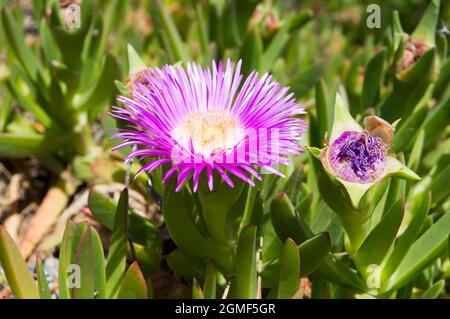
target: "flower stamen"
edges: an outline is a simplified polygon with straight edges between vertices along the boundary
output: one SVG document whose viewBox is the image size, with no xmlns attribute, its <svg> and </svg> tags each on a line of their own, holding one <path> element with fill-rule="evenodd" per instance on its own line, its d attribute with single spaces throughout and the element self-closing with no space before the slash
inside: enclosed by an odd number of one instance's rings
<svg viewBox="0 0 450 319">
<path fill-rule="evenodd" d="M 238 118 L 224 110 L 208 110 L 191 114 L 184 118 L 171 134 L 176 141 L 183 146 L 188 149 L 191 141 L 195 152 L 201 154 L 207 158 L 212 154 L 220 152 L 235 147 L 244 137 L 244 130 Z"/>
</svg>

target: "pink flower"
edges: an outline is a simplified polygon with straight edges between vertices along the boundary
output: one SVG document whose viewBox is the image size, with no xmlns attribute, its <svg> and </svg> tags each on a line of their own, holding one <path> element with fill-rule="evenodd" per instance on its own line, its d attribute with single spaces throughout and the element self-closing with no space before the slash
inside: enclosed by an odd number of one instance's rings
<svg viewBox="0 0 450 319">
<path fill-rule="evenodd" d="M 167 182 L 174 174 L 178 176 L 177 191 L 181 188 L 185 182 L 192 178 L 194 192 L 197 188 L 200 176 L 204 171 L 211 191 L 213 187 L 213 172 L 217 173 L 230 187 L 235 187 L 229 173 L 254 186 L 251 176 L 262 179 L 258 167 L 273 173 L 283 175 L 273 166 L 289 163 L 289 156 L 299 154 L 302 150 L 298 142 L 305 131 L 305 123 L 297 116 L 305 112 L 295 101 L 292 93 L 288 94 L 289 89 L 272 80 L 272 76 L 266 73 L 261 78 L 254 70 L 242 84 L 241 60 L 235 68 L 229 60 L 224 69 L 221 61 L 217 66 L 214 61 L 211 68 L 205 69 L 196 64 L 188 64 L 186 69 L 181 66 L 165 66 L 160 69 L 145 69 L 130 87 L 130 98 L 121 96 L 118 100 L 123 103 L 124 107 L 113 107 L 112 115 L 129 123 L 128 128 L 120 131 L 113 136 L 124 140 L 115 149 L 137 145 L 137 149 L 129 153 L 126 160 L 136 157 L 141 160 L 147 158 L 151 160 L 137 173 L 144 171 L 150 172 L 164 164 L 171 164 L 162 181 Z"/>
</svg>

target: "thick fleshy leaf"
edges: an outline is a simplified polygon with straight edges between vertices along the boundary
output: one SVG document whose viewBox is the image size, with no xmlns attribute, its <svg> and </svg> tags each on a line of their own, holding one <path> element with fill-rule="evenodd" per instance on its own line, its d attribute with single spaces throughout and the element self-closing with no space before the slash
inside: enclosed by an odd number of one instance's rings
<svg viewBox="0 0 450 319">
<path fill-rule="evenodd" d="M 432 201 L 433 205 L 437 204 L 438 203 L 449 196 L 450 190 L 448 186 L 448 182 L 450 178 L 450 164 L 448 164 L 441 172 L 437 172 L 437 173 L 433 180 L 432 180 L 430 188 L 432 193 Z"/>
<path fill-rule="evenodd" d="M 299 276 L 302 277 L 310 275 L 314 271 L 328 258 L 330 250 L 330 238 L 328 233 L 320 233 L 308 239 L 298 246 L 297 249 L 299 253 L 301 264 Z M 276 258 L 267 265 L 265 267 L 263 273 L 264 279 L 268 282 L 270 282 L 272 286 L 277 286 L 279 280 L 280 268 L 280 258 Z"/>
<path fill-rule="evenodd" d="M 147 67 L 145 63 L 136 51 L 134 47 L 129 44 L 127 45 L 128 63 L 128 69 L 129 74 L 133 74 L 133 73 L 141 71 Z"/>
<path fill-rule="evenodd" d="M 194 278 L 193 277 L 192 294 L 192 299 L 205 299 L 202 289 L 200 285 L 196 279 Z"/>
<path fill-rule="evenodd" d="M 325 259 L 329 256 L 331 245 L 330 237 L 328 233 L 321 233 L 312 237 L 300 244 L 298 248 L 300 256 L 301 263 L 300 274 L 301 277 L 309 275 L 319 267 Z"/>
<path fill-rule="evenodd" d="M 211 262 L 209 262 L 207 267 L 203 288 L 204 298 L 207 299 L 215 299 L 216 297 L 216 272 L 214 264 Z"/>
<path fill-rule="evenodd" d="M 383 217 L 383 218 L 368 235 L 355 256 L 355 260 L 362 265 L 367 266 L 373 264 L 380 265 L 394 241 L 402 220 L 404 212 L 404 206 L 402 200 L 398 200 Z"/>
<path fill-rule="evenodd" d="M 401 126 L 399 130 L 395 133 L 393 141 L 391 147 L 392 153 L 398 153 L 405 150 L 410 144 L 412 139 L 416 135 L 418 128 L 422 123 L 428 112 L 427 106 L 423 106 L 412 114 L 408 118 Z"/>
<path fill-rule="evenodd" d="M 343 217 L 347 216 L 352 213 L 358 213 L 354 206 L 350 204 L 348 193 L 346 193 L 324 172 L 318 172 L 317 177 L 318 184 L 321 195 L 329 207 L 339 215 Z M 360 188 L 360 193 L 362 193 L 364 189 Z M 360 200 L 363 194 L 361 194 L 358 201 Z"/>
<path fill-rule="evenodd" d="M 450 226 L 450 214 L 448 210 L 439 220 L 435 223 L 413 244 L 392 276 L 387 290 L 393 290 L 414 279 L 420 271 L 421 271 L 436 259 L 446 248 Z"/>
<path fill-rule="evenodd" d="M 116 59 L 109 53 L 104 60 L 102 72 L 98 81 L 91 89 L 81 95 L 76 97 L 77 105 L 80 111 L 88 111 L 92 113 L 91 118 L 94 118 L 105 104 L 109 103 L 115 91 L 115 87 L 114 80 L 118 78 L 118 65 Z"/>
<path fill-rule="evenodd" d="M 252 70 L 259 70 L 262 62 L 263 48 L 263 44 L 259 34 L 256 30 L 251 30 L 246 37 L 243 45 L 241 48 L 239 56 L 243 60 L 243 65 L 242 72 L 246 75 L 250 74 Z"/>
<path fill-rule="evenodd" d="M 447 94 L 447 97 L 442 99 L 429 113 L 423 124 L 423 127 L 425 131 L 425 142 L 427 146 L 430 146 L 440 135 L 443 130 L 447 127 L 450 116 L 450 94 Z"/>
<path fill-rule="evenodd" d="M 302 70 L 292 78 L 292 79 L 289 83 L 289 85 L 295 93 L 298 98 L 301 98 L 307 95 L 312 88 L 317 84 L 315 83 L 322 83 L 318 80 L 322 75 L 324 67 L 322 63 L 317 63 Z M 321 115 L 317 116 L 322 119 Z"/>
<path fill-rule="evenodd" d="M 28 89 L 26 82 L 21 78 L 14 81 L 8 80 L 6 82 L 6 87 L 10 93 L 19 103 L 22 108 L 27 111 L 33 114 L 34 117 L 42 124 L 48 128 L 52 123 L 51 119 L 42 107 L 36 102 L 32 92 Z"/>
<path fill-rule="evenodd" d="M 172 238 L 179 248 L 190 255 L 200 257 L 222 257 L 226 260 L 220 265 L 230 270 L 231 266 L 231 259 L 232 257 L 228 248 L 224 246 L 216 244 L 209 239 L 203 236 L 196 227 L 190 215 L 186 209 L 186 207 L 182 193 L 175 191 L 175 180 L 171 180 L 167 185 L 164 193 L 163 206 L 162 208 L 166 225 Z"/>
<path fill-rule="evenodd" d="M 364 285 L 360 277 L 353 272 L 345 263 L 333 256 L 328 254 L 323 260 L 323 254 L 330 249 L 330 240 L 328 234 L 324 233 L 314 236 L 306 223 L 296 214 L 292 204 L 283 193 L 274 199 L 271 206 L 271 216 L 273 225 L 279 238 L 284 241 L 291 236 L 298 244 L 302 243 L 299 248 L 302 262 L 301 272 L 313 271 L 319 264 L 318 272 L 329 280 L 338 284 L 351 287 L 358 289 L 363 289 Z"/>
<path fill-rule="evenodd" d="M 422 294 L 421 299 L 434 299 L 438 298 L 441 293 L 445 287 L 445 280 L 443 279 L 435 283 Z"/>
<path fill-rule="evenodd" d="M 348 182 L 340 178 L 336 177 L 336 181 L 337 179 L 345 188 L 348 194 L 351 201 L 352 207 L 356 209 L 358 208 L 363 197 L 371 187 L 375 185 L 375 183 L 366 183 L 362 184 L 358 183 L 354 183 Z"/>
<path fill-rule="evenodd" d="M 427 192 L 421 192 L 415 196 L 413 206 L 414 211 L 413 218 L 406 229 L 401 235 L 396 242 L 393 250 L 385 264 L 382 271 L 382 277 L 383 281 L 390 277 L 406 254 L 418 236 L 427 215 L 429 211 L 431 198 Z"/>
<path fill-rule="evenodd" d="M 211 61 L 211 55 L 209 31 L 207 23 L 207 18 L 205 13 L 203 10 L 203 5 L 199 2 L 195 7 L 195 11 L 196 17 L 198 24 L 199 42 L 202 49 L 203 60 L 206 65 Z"/>
<path fill-rule="evenodd" d="M 75 299 L 102 299 L 106 297 L 106 284 L 105 265 L 103 249 L 100 238 L 96 230 L 92 226 L 88 226 L 81 239 L 75 255 L 74 261 L 79 267 L 80 278 L 79 285 L 72 288 L 72 297 Z"/>
<path fill-rule="evenodd" d="M 14 17 L 10 11 L 5 7 L 3 7 L 1 13 L 1 19 L 2 25 L 9 49 L 10 47 L 14 53 L 16 58 L 21 64 L 27 73 L 27 74 L 32 80 L 36 81 L 38 76 L 39 69 L 38 64 L 35 57 L 32 52 L 28 47 L 25 42 L 21 29 L 16 22 Z"/>
<path fill-rule="evenodd" d="M 333 110 L 330 104 L 330 100 L 328 94 L 328 92 L 325 81 L 322 79 L 317 82 L 315 89 L 316 108 L 317 116 L 321 120 L 318 123 L 319 131 L 319 135 L 323 138 L 326 133 L 330 133 L 332 128 L 334 113 L 333 115 Z"/>
<path fill-rule="evenodd" d="M 161 249 L 162 241 L 158 228 L 149 220 L 129 210 L 128 213 L 128 228 L 134 242 L 146 246 L 146 248 L 150 249 L 156 253 L 160 253 Z M 117 204 L 110 198 L 98 192 L 94 189 L 89 194 L 88 201 L 88 205 L 91 211 L 100 223 L 108 229 L 113 231 L 115 215 Z"/>
<path fill-rule="evenodd" d="M 397 177 L 415 181 L 420 180 L 420 177 L 414 172 L 410 169 L 404 164 L 397 159 L 391 156 L 387 156 L 386 158 L 385 169 L 383 173 L 382 178 L 391 176 L 393 177 Z"/>
<path fill-rule="evenodd" d="M 201 260 L 190 256 L 189 258 L 184 255 L 179 249 L 176 249 L 171 252 L 167 258 L 167 262 L 170 268 L 174 271 L 177 276 L 182 277 L 189 281 L 195 278 L 199 278 L 199 280 L 203 280 L 207 267 Z"/>
<path fill-rule="evenodd" d="M 156 31 L 162 33 L 165 37 L 167 41 L 164 44 L 168 50 L 172 54 L 174 61 L 172 62 L 183 61 L 191 61 L 190 55 L 184 44 L 173 20 L 165 5 L 163 5 L 163 1 L 159 0 L 151 1 L 151 5 L 150 9 L 154 23 L 156 27 Z"/>
<path fill-rule="evenodd" d="M 429 46 L 435 46 L 435 34 L 439 17 L 440 0 L 431 0 L 429 5 L 427 9 L 421 19 L 411 36 L 418 39 L 425 41 Z"/>
<path fill-rule="evenodd" d="M 380 108 L 382 118 L 390 122 L 392 122 L 407 115 L 412 114 L 414 109 L 422 99 L 424 94 L 429 88 L 430 82 L 431 84 L 435 60 L 435 49 L 430 49 L 412 66 L 397 74 L 394 84 L 394 89 L 391 94 L 384 101 Z"/>
<path fill-rule="evenodd" d="M 212 191 L 209 190 L 206 179 L 200 178 L 198 193 L 202 208 L 203 217 L 209 233 L 214 240 L 221 244 L 226 245 L 233 239 L 233 235 L 230 232 L 230 226 L 227 222 L 228 213 L 241 196 L 245 183 L 240 179 L 232 177 L 231 179 L 234 185 L 233 188 L 223 181 L 219 186 Z"/>
<path fill-rule="evenodd" d="M 242 214 L 242 218 L 239 227 L 239 234 L 243 228 L 250 224 L 259 224 L 255 219 L 259 220 L 259 216 L 254 216 L 257 211 L 256 215 L 259 215 L 257 204 L 255 207 L 257 196 L 259 197 L 258 190 L 254 187 L 245 187 L 241 196 L 245 196 L 245 206 Z"/>
<path fill-rule="evenodd" d="M 40 151 L 43 143 L 44 143 L 44 136 L 37 134 L 26 134 L 28 133 L 20 134 L 4 133 L 0 133 L 0 153 L 2 157 L 17 158 L 21 158 L 33 155 Z"/>
<path fill-rule="evenodd" d="M 137 263 L 138 262 L 133 262 L 127 271 L 124 277 L 117 295 L 117 299 L 148 299 L 148 290 L 146 281 Z"/>
<path fill-rule="evenodd" d="M 300 28 L 304 25 L 311 19 L 312 15 L 311 11 L 307 10 L 304 10 L 291 17 L 289 21 L 282 27 L 278 31 L 270 42 L 265 51 L 263 57 L 262 61 L 264 62 L 262 66 L 264 71 L 268 69 L 273 65 L 280 54 L 283 50 L 290 37 L 290 32 L 294 31 Z"/>
<path fill-rule="evenodd" d="M 39 257 L 38 259 L 37 257 L 36 268 L 36 274 L 38 286 L 39 291 L 40 299 L 50 299 L 52 298 L 47 279 L 43 264 Z"/>
<path fill-rule="evenodd" d="M 351 131 L 362 132 L 363 128 L 354 120 L 349 111 L 348 107 L 342 97 L 338 93 L 335 100 L 334 117 L 333 124 L 331 132 L 329 139 L 329 145 L 332 145 L 334 141 L 346 131 Z"/>
<path fill-rule="evenodd" d="M 107 294 L 110 298 L 114 298 L 118 292 L 122 280 L 125 274 L 127 254 L 128 222 L 128 190 L 126 187 L 122 192 L 117 206 L 111 240 L 108 253 L 108 257 L 106 267 L 106 282 Z"/>
<path fill-rule="evenodd" d="M 397 10 L 394 10 L 392 14 L 392 49 L 393 53 L 397 52 L 398 49 L 400 45 L 405 39 L 408 35 L 405 33 L 401 24 L 399 13 Z"/>
<path fill-rule="evenodd" d="M 361 99 L 362 105 L 364 108 L 375 107 L 379 99 L 382 81 L 384 64 L 385 64 L 386 50 L 381 50 L 370 60 L 365 71 L 365 74 Z"/>
<path fill-rule="evenodd" d="M 293 238 L 298 245 L 314 235 L 312 233 L 304 221 L 296 214 L 295 209 L 291 202 L 284 193 L 281 193 L 273 199 L 270 208 L 271 214 L 271 218 L 274 229 L 281 241 L 285 241 L 289 238 Z"/>
<path fill-rule="evenodd" d="M 38 299 L 40 295 L 38 288 L 31 274 L 16 245 L 13 240 L 2 225 L 0 225 L 0 264 L 2 267 L 8 283 L 15 297 L 19 299 Z"/>
<path fill-rule="evenodd" d="M 414 142 L 410 155 L 408 159 L 408 164 L 407 166 L 413 171 L 418 169 L 419 167 L 420 161 L 422 154 L 423 149 L 425 140 L 425 131 L 422 129 L 420 129 Z"/>
<path fill-rule="evenodd" d="M 256 226 L 250 225 L 242 230 L 238 241 L 236 257 L 236 274 L 235 298 L 243 299 L 256 298 L 257 290 L 257 278 L 256 255 Z"/>
<path fill-rule="evenodd" d="M 290 299 L 296 294 L 299 289 L 300 279 L 299 272 L 300 274 L 300 258 L 299 251 L 296 244 L 292 239 L 288 238 L 284 246 L 280 261 L 280 269 L 278 285 L 276 291 L 276 297 L 279 299 Z"/>
<path fill-rule="evenodd" d="M 59 262 L 58 267 L 59 295 L 61 299 L 71 299 L 71 287 L 74 283 L 74 279 L 69 282 L 69 275 L 71 279 L 77 270 L 71 268 L 74 263 L 76 251 L 80 241 L 88 226 L 88 223 L 76 224 L 69 221 L 66 226 L 60 246 Z M 70 275 L 67 273 L 70 272 Z"/>
</svg>

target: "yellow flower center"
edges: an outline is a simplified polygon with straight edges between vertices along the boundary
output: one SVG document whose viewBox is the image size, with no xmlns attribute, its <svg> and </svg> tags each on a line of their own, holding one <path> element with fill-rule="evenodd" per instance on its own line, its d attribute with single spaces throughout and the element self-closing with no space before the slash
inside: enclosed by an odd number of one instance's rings
<svg viewBox="0 0 450 319">
<path fill-rule="evenodd" d="M 172 137 L 185 148 L 189 149 L 189 144 L 191 139 L 195 153 L 200 153 L 207 157 L 212 153 L 219 152 L 234 147 L 241 141 L 244 136 L 244 130 L 238 119 L 224 110 L 209 110 L 191 114 L 181 121 L 180 125 L 172 132 Z"/>
</svg>

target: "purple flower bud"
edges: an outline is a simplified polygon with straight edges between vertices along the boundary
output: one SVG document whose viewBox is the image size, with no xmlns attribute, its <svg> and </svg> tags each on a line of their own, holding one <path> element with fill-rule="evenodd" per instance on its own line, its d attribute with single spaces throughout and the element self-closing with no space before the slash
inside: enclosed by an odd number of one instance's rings
<svg viewBox="0 0 450 319">
<path fill-rule="evenodd" d="M 349 182 L 362 183 L 371 183 L 383 173 L 386 160 L 385 154 L 386 152 L 386 147 L 381 138 L 376 136 L 372 136 L 367 132 L 345 131 L 332 144 L 329 156 L 329 160 L 332 168 L 339 178 Z"/>
</svg>

